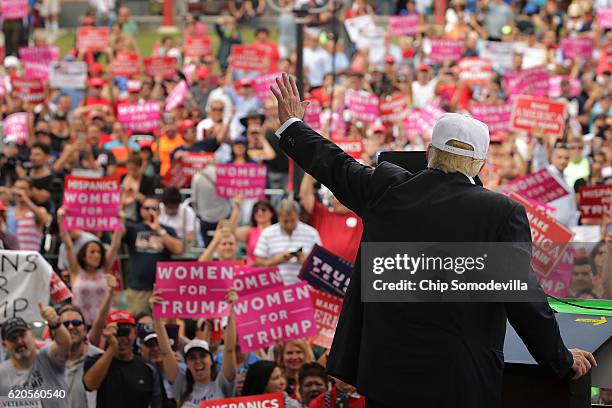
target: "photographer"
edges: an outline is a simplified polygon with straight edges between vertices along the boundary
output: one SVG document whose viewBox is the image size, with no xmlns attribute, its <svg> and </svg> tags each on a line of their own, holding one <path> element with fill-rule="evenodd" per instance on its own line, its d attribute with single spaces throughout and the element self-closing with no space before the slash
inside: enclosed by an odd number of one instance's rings
<svg viewBox="0 0 612 408">
<path fill-rule="evenodd" d="M 90 391 L 97 390 L 97 407 L 101 408 L 108 407 L 116 408 L 125 407 L 143 407 L 162 408 L 161 383 L 156 369 L 150 364 L 145 362 L 141 357 L 134 355 L 133 346 L 137 336 L 135 320 L 131 313 L 121 310 L 117 310 L 109 315 L 106 328 L 103 333 L 107 346 L 106 350 L 103 354 L 88 358 L 85 363 L 83 381 L 86 390 Z"/>
</svg>

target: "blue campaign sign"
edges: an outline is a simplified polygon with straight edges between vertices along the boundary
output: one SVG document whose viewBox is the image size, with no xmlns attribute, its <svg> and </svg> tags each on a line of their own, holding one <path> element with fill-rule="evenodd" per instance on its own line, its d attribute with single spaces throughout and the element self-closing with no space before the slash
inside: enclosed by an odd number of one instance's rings
<svg viewBox="0 0 612 408">
<path fill-rule="evenodd" d="M 299 277 L 307 282 L 315 288 L 337 296 L 343 297 L 347 289 L 353 269 L 353 264 L 334 254 L 322 247 L 315 244 L 312 250 L 302 266 Z"/>
</svg>

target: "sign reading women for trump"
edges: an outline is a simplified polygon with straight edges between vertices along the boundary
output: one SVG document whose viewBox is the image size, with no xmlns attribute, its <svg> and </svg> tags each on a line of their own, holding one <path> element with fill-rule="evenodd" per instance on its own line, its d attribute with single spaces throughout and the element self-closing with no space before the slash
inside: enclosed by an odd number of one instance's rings
<svg viewBox="0 0 612 408">
<path fill-rule="evenodd" d="M 219 197 L 226 198 L 232 198 L 240 194 L 244 198 L 260 199 L 264 197 L 266 184 L 266 165 L 254 164 L 249 163 L 240 165 L 232 164 L 218 164 L 216 167 L 216 192 Z"/>
<path fill-rule="evenodd" d="M 73 230 L 106 231 L 119 229 L 121 225 L 118 215 L 121 202 L 120 181 L 118 177 L 107 177 L 95 178 L 67 176 L 65 180 L 65 185 L 63 201 L 66 212 L 64 219 L 64 229 Z"/>
<path fill-rule="evenodd" d="M 50 291 L 51 277 L 55 273 L 51 267 L 39 253 L 31 251 L 18 251 L 0 250 L 0 323 L 11 317 L 20 317 L 29 322 L 41 320 L 39 312 L 38 301 L 48 304 Z"/>
<path fill-rule="evenodd" d="M 315 317 L 318 333 L 313 339 L 314 344 L 318 345 L 327 349 L 331 348 L 332 343 L 339 317 L 342 306 L 343 299 L 339 297 L 311 288 L 311 297 L 314 309 L 315 309 Z"/>
<path fill-rule="evenodd" d="M 302 266 L 299 277 L 318 289 L 337 296 L 343 297 L 347 289 L 353 269 L 353 265 L 347 261 L 316 244 Z"/>
<path fill-rule="evenodd" d="M 230 262 L 158 262 L 157 266 L 155 286 L 162 294 L 164 301 L 155 305 L 153 312 L 155 317 L 202 318 L 224 317 L 229 315 L 229 306 L 224 299 L 230 288 L 234 274 L 234 264 Z"/>
<path fill-rule="evenodd" d="M 231 285 L 237 292 L 241 296 L 249 295 L 264 290 L 280 287 L 284 285 L 281 273 L 277 267 L 245 267 L 247 266 L 237 268 Z"/>
<path fill-rule="evenodd" d="M 152 102 L 136 103 L 123 103 L 118 105 L 117 110 L 117 118 L 127 131 L 144 132 L 155 129 L 160 125 L 161 117 L 161 104 L 157 101 L 150 101 Z"/>
<path fill-rule="evenodd" d="M 552 175 L 547 169 L 543 169 L 537 172 L 532 173 L 511 182 L 504 188 L 504 192 L 514 192 L 523 197 L 547 203 L 570 194 Z"/>
<path fill-rule="evenodd" d="M 18 144 L 25 144 L 27 141 L 29 136 L 28 113 L 26 112 L 17 112 L 7 116 L 3 121 L 4 142 L 6 143 L 10 142 Z"/>
<path fill-rule="evenodd" d="M 285 408 L 284 399 L 284 395 L 281 391 L 280 392 L 272 393 L 256 395 L 215 400 L 201 401 L 200 404 L 200 408 Z"/>
<path fill-rule="evenodd" d="M 311 300 L 309 286 L 305 283 L 295 283 L 297 284 L 272 289 L 241 297 L 234 306 L 240 345 L 243 351 L 251 351 L 271 345 L 277 342 L 314 336 L 317 332 L 313 306 Z"/>
</svg>

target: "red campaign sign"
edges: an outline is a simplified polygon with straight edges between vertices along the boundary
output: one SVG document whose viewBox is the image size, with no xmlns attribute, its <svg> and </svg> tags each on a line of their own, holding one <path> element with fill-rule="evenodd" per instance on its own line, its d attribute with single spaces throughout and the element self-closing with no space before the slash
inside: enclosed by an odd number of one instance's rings
<svg viewBox="0 0 612 408">
<path fill-rule="evenodd" d="M 463 58 L 459 63 L 459 79 L 468 84 L 483 84 L 489 82 L 493 76 L 492 64 L 487 60 L 479 58 Z"/>
<path fill-rule="evenodd" d="M 364 148 L 363 144 L 363 140 L 358 138 L 349 138 L 339 139 L 335 138 L 331 140 L 340 147 L 344 152 L 348 154 L 352 157 L 356 159 L 361 159 L 363 152 Z"/>
<path fill-rule="evenodd" d="M 186 188 L 190 186 L 192 177 L 199 171 L 204 168 L 210 163 L 214 163 L 215 159 L 214 153 L 210 152 L 187 152 L 178 160 L 173 160 L 170 170 L 165 174 L 162 180 L 162 184 L 166 187 Z"/>
<path fill-rule="evenodd" d="M 309 101 L 310 103 L 306 106 L 305 111 L 304 122 L 310 126 L 313 130 L 319 132 L 321 129 L 321 119 L 322 107 L 319 101 L 315 99 L 310 99 Z"/>
<path fill-rule="evenodd" d="M 531 263 L 535 270 L 546 277 L 560 260 L 573 236 L 572 232 L 553 218 L 542 212 L 518 194 L 510 192 L 509 197 L 522 204 L 525 209 L 531 230 L 532 240 L 532 261 Z"/>
<path fill-rule="evenodd" d="M 267 54 L 265 50 L 261 48 L 243 45 L 233 45 L 231 49 L 231 56 L 230 54 L 232 68 L 238 70 L 251 71 L 268 72 L 268 65 Z"/>
<path fill-rule="evenodd" d="M 528 174 L 518 179 L 514 180 L 505 186 L 504 191 L 509 193 L 513 192 L 523 197 L 542 202 L 547 203 L 570 194 L 552 175 L 547 169 L 543 169 L 537 172 Z"/>
<path fill-rule="evenodd" d="M 141 72 L 140 57 L 138 52 L 130 51 L 124 51 L 118 53 L 112 61 L 110 65 L 110 70 L 113 76 L 133 77 L 139 75 Z"/>
<path fill-rule="evenodd" d="M 470 111 L 475 118 L 485 123 L 489 128 L 490 132 L 501 132 L 508 131 L 510 126 L 510 121 L 512 110 L 512 105 L 501 102 L 503 103 L 487 104 L 472 104 L 470 107 Z"/>
<path fill-rule="evenodd" d="M 318 333 L 312 340 L 314 344 L 327 349 L 331 348 L 332 343 L 342 306 L 343 299 L 325 292 L 310 287 L 311 293 L 311 298 L 315 312 L 315 317 Z"/>
<path fill-rule="evenodd" d="M 408 108 L 408 101 L 405 95 L 399 95 L 395 96 L 390 96 L 380 99 L 379 108 L 380 118 L 384 124 L 391 124 L 396 122 L 405 120 L 408 116 L 409 111 Z"/>
<path fill-rule="evenodd" d="M 43 102 L 45 98 L 45 94 L 44 87 L 42 81 L 37 79 L 15 78 L 12 82 L 13 88 L 19 97 L 23 99 L 25 102 L 32 103 L 39 103 Z"/>
<path fill-rule="evenodd" d="M 70 290 L 66 285 L 61 279 L 57 273 L 52 272 L 51 276 L 50 285 L 50 296 L 54 303 L 58 304 L 63 302 L 71 298 L 72 294 Z"/>
<path fill-rule="evenodd" d="M 564 58 L 567 60 L 573 59 L 580 58 L 587 60 L 591 58 L 593 50 L 593 40 L 589 38 L 565 38 L 561 40 L 561 48 L 563 52 Z"/>
<path fill-rule="evenodd" d="M 600 55 L 601 54 L 598 64 L 597 69 L 597 75 L 602 75 L 606 71 L 612 71 L 612 42 L 608 42 L 605 46 L 601 47 Z"/>
<path fill-rule="evenodd" d="M 463 53 L 464 47 L 464 40 L 456 40 L 445 38 L 431 38 L 431 50 L 429 56 L 430 62 L 437 63 L 442 63 L 447 60 L 450 60 L 451 62 L 458 61 Z"/>
<path fill-rule="evenodd" d="M 110 30 L 106 27 L 79 27 L 77 33 L 77 49 L 86 51 L 89 50 L 98 51 L 103 50 L 109 47 Z"/>
<path fill-rule="evenodd" d="M 207 56 L 212 54 L 212 43 L 210 37 L 206 36 L 190 36 L 185 38 L 184 43 L 184 53 L 186 57 L 198 58 Z"/>
<path fill-rule="evenodd" d="M 230 398 L 218 400 L 200 401 L 200 408 L 258 408 L 285 408 L 284 399 L 284 393 L 280 392 L 265 394 L 251 396 Z"/>
<path fill-rule="evenodd" d="M 118 285 L 115 289 L 115 293 L 119 294 L 120 293 L 124 290 L 124 285 L 122 272 L 121 265 L 121 261 L 119 257 L 115 257 L 115 258 L 110 267 L 109 272 L 110 274 L 114 276 L 117 280 Z"/>
<path fill-rule="evenodd" d="M 164 79 L 172 78 L 176 76 L 176 66 L 177 62 L 174 57 L 163 56 L 165 57 L 148 57 L 144 59 L 145 70 L 145 74 L 151 78 L 160 77 Z"/>
<path fill-rule="evenodd" d="M 612 214 L 612 185 L 603 185 L 605 186 L 582 187 L 579 190 L 580 211 L 583 219 L 585 219 L 601 221 L 605 214 Z"/>
<path fill-rule="evenodd" d="M 419 18 L 419 14 L 408 14 L 410 15 L 398 16 L 390 16 L 389 19 L 388 33 L 393 36 L 412 35 L 416 35 L 418 31 Z"/>
<path fill-rule="evenodd" d="M 560 137 L 563 135 L 564 125 L 565 103 L 543 98 L 534 97 L 532 96 L 520 95 L 515 100 L 512 113 L 511 126 L 516 130 L 522 130 L 532 132 L 534 127 L 540 127 L 545 134 L 551 134 Z"/>
</svg>

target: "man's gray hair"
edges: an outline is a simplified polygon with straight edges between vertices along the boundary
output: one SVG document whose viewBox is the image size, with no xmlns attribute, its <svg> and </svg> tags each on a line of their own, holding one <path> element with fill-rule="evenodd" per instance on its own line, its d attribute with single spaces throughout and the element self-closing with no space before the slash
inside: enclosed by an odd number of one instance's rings
<svg viewBox="0 0 612 408">
<path fill-rule="evenodd" d="M 471 177 L 475 177 L 479 172 L 485 160 L 480 160 L 440 150 L 431 145 L 428 155 L 428 167 L 440 170 L 446 173 L 459 172 Z M 469 150 L 475 150 L 471 145 L 455 140 L 451 140 L 446 143 L 451 146 Z"/>
<path fill-rule="evenodd" d="M 300 206 L 297 201 L 289 199 L 283 199 L 280 203 L 279 205 L 278 212 L 279 215 L 284 214 L 289 215 L 294 214 L 299 216 L 300 214 Z"/>
</svg>

